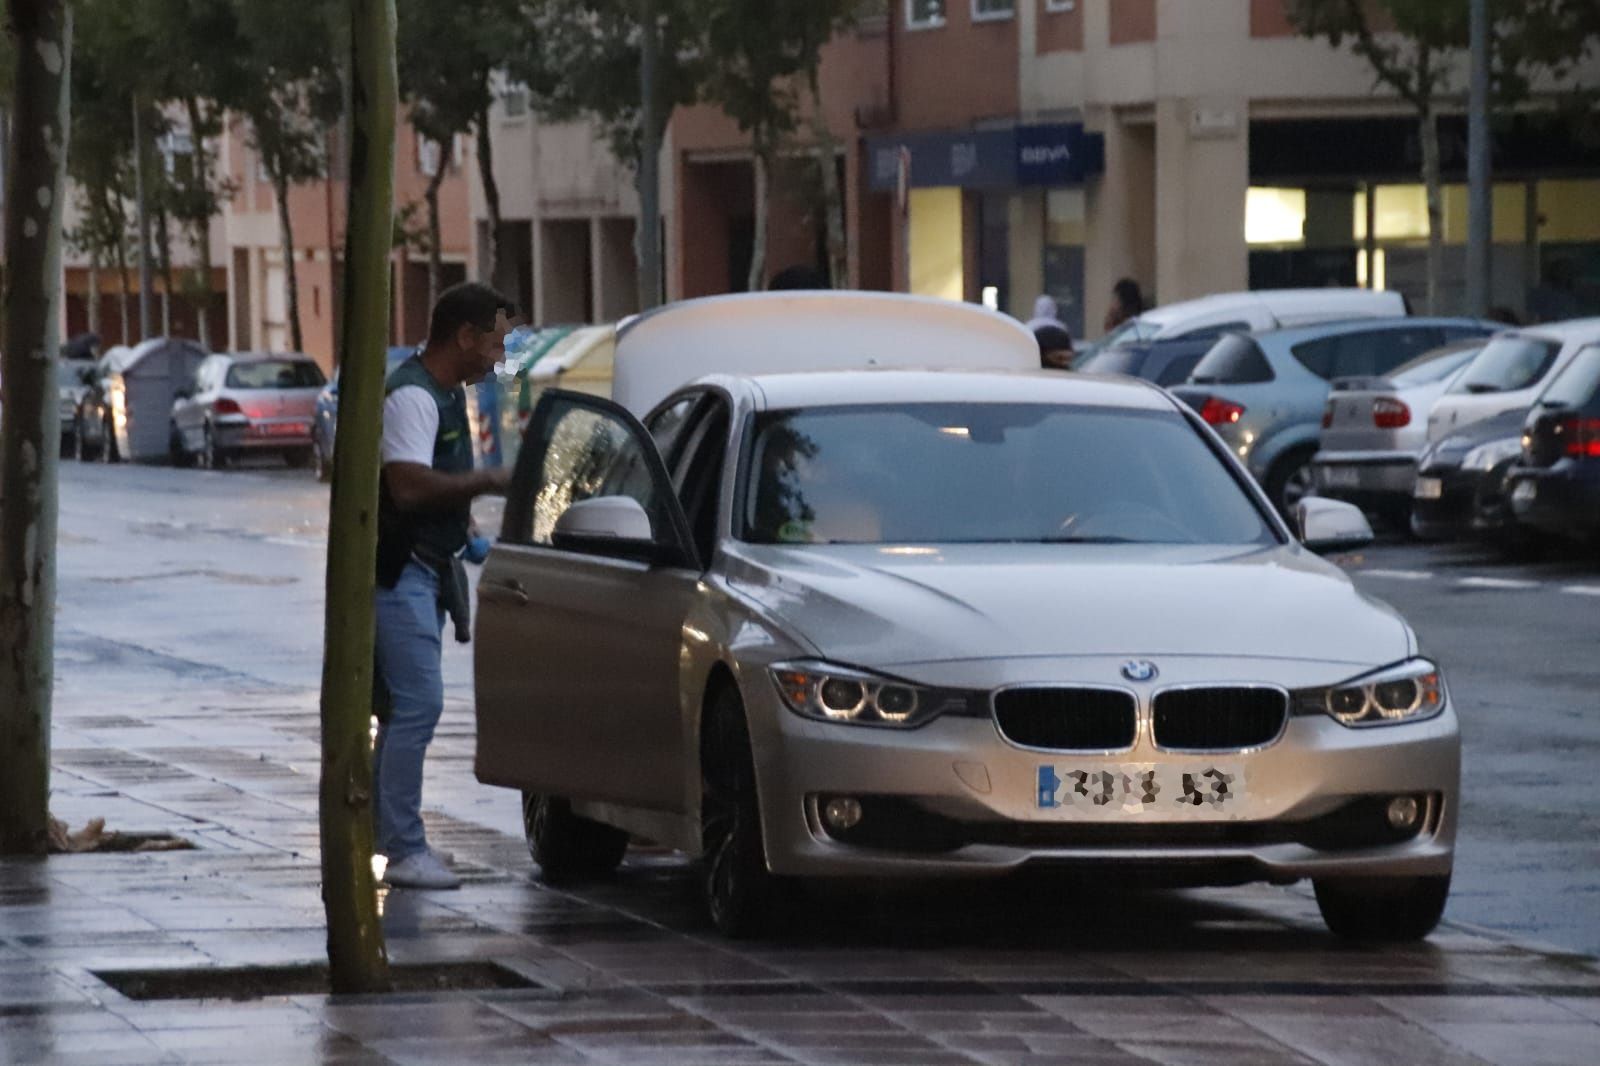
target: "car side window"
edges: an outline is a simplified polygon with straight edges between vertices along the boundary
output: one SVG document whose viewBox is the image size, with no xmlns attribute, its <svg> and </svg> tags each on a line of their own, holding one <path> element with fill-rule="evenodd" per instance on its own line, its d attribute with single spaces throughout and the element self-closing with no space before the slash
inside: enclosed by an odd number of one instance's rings
<svg viewBox="0 0 1600 1066">
<path fill-rule="evenodd" d="M 688 394 L 657 410 L 647 417 L 645 424 L 662 456 L 669 457 L 673 447 L 698 399 L 699 394 Z"/>
<path fill-rule="evenodd" d="M 1370 376 L 1384 374 L 1424 351 L 1440 344 L 1439 330 L 1431 327 L 1409 327 L 1400 329 L 1358 331 L 1307 341 L 1293 347 L 1294 356 L 1311 372 L 1326 380 L 1343 377 Z"/>
<path fill-rule="evenodd" d="M 716 544 L 716 522 L 719 511 L 720 492 L 732 420 L 727 403 L 721 396 L 708 393 L 696 414 L 672 471 L 673 480 L 700 559 L 709 563 Z"/>
<path fill-rule="evenodd" d="M 1192 330 L 1177 335 L 1173 340 L 1198 341 L 1214 341 L 1220 338 L 1224 333 L 1238 331 L 1249 331 L 1249 323 L 1242 321 L 1234 321 L 1198 327 Z"/>
</svg>

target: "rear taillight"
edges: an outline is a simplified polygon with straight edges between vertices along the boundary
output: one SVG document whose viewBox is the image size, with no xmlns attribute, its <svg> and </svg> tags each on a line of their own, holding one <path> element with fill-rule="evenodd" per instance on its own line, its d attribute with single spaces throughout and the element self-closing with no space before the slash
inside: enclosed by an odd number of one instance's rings
<svg viewBox="0 0 1600 1066">
<path fill-rule="evenodd" d="M 1398 429 L 1409 425 L 1411 421 L 1411 412 L 1407 404 L 1395 398 L 1379 398 L 1373 401 L 1372 412 L 1374 426 L 1380 429 Z"/>
<path fill-rule="evenodd" d="M 1227 425 L 1237 423 L 1245 411 L 1245 407 L 1208 395 L 1199 411 L 1200 417 L 1207 423 L 1213 426 Z"/>
<path fill-rule="evenodd" d="M 1570 416 L 1560 420 L 1555 429 L 1562 439 L 1562 451 L 1566 456 L 1578 458 L 1600 458 L 1600 418 L 1587 418 L 1576 416 Z"/>
<path fill-rule="evenodd" d="M 1322 428 L 1327 429 L 1332 427 L 1334 418 L 1334 404 L 1330 400 L 1325 406 L 1321 422 Z"/>
<path fill-rule="evenodd" d="M 244 413 L 239 403 L 231 398 L 224 397 L 216 400 L 213 407 L 213 413 L 220 415 L 238 415 Z"/>
</svg>

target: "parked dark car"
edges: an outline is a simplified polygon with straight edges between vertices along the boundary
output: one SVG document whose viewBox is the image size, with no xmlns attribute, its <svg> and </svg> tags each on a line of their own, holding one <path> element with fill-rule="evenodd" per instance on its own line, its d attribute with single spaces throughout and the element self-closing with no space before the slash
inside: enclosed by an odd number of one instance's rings
<svg viewBox="0 0 1600 1066">
<path fill-rule="evenodd" d="M 1509 476 L 1511 507 L 1518 520 L 1542 531 L 1564 537 L 1589 540 L 1600 536 L 1600 344 L 1583 348 L 1561 374 L 1555 378 L 1526 417 L 1520 460 Z"/>
<path fill-rule="evenodd" d="M 1521 454 L 1522 428 L 1528 409 L 1517 409 L 1476 423 L 1429 446 L 1421 455 L 1412 501 L 1411 528 L 1414 535 L 1427 540 L 1445 540 L 1480 537 L 1507 551 L 1529 547 L 1534 540 L 1516 522 L 1507 505 L 1506 476 Z"/>
<path fill-rule="evenodd" d="M 311 431 L 313 447 L 313 463 L 318 479 L 324 482 L 331 481 L 333 455 L 336 438 L 340 379 L 339 369 L 335 368 L 332 377 L 317 396 Z M 419 346 L 393 346 L 386 350 L 386 375 L 391 372 L 403 361 L 419 350 Z"/>
<path fill-rule="evenodd" d="M 1096 350 L 1074 366 L 1076 370 L 1092 373 L 1122 374 L 1143 379 L 1165 387 L 1183 383 L 1219 336 L 1211 333 L 1199 338 L 1186 337 L 1172 340 L 1139 342 Z"/>
</svg>

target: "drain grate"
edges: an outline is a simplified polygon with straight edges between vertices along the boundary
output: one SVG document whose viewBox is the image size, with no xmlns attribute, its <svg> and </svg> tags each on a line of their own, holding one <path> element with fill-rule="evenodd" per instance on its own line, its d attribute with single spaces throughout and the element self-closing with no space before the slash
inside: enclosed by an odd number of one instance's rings
<svg viewBox="0 0 1600 1066">
<path fill-rule="evenodd" d="M 331 985 L 327 965 L 310 963 L 285 966 L 92 971 L 95 977 L 132 1000 L 224 1000 L 239 1001 L 281 996 L 327 994 Z M 394 993 L 534 989 L 546 987 L 509 967 L 493 962 L 455 962 L 449 963 L 390 965 Z"/>
</svg>

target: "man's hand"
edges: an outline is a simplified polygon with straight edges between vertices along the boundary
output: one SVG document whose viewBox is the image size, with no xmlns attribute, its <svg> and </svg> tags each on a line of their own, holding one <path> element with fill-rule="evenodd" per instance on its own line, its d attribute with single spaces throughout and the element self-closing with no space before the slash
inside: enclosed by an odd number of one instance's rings
<svg viewBox="0 0 1600 1066">
<path fill-rule="evenodd" d="M 383 465 L 382 476 L 397 509 L 406 512 L 453 508 L 469 503 L 479 496 L 489 494 L 504 494 L 509 485 L 510 471 L 503 468 L 487 469 L 458 473 L 444 473 L 416 463 L 394 462 Z"/>
</svg>

